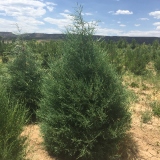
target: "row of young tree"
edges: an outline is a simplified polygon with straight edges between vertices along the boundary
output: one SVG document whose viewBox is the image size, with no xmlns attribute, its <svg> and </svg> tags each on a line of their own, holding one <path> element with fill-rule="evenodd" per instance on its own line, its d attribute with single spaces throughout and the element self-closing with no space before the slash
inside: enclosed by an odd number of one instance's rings
<svg viewBox="0 0 160 160">
<path fill-rule="evenodd" d="M 157 72 L 160 72 L 160 45 L 158 40 L 155 40 L 152 45 L 150 44 L 147 45 L 144 43 L 140 45 L 133 39 L 130 45 L 125 39 L 121 39 L 117 42 L 110 41 L 106 42 L 107 41 L 100 42 L 101 49 L 105 49 L 107 55 L 109 55 L 109 62 L 113 64 L 118 72 L 118 73 L 122 74 L 121 73 L 128 70 L 132 72 L 137 75 L 141 75 L 146 73 L 146 65 L 150 62 L 152 62 Z M 35 40 L 29 40 L 31 41 L 26 41 L 27 45 L 41 62 L 41 66 L 45 68 L 45 67 L 49 67 L 48 66 L 49 61 L 56 61 L 57 58 L 61 56 L 60 54 L 62 46 L 63 46 L 64 40 L 60 40 L 54 41 L 54 40 L 38 42 Z M 11 50 L 15 45 L 15 41 L 8 42 L 0 41 L 0 55 L 2 56 L 2 60 L 4 63 L 8 62 L 9 58 L 12 53 L 10 52 Z"/>
<path fill-rule="evenodd" d="M 82 7 L 78 7 L 73 18 L 73 26 L 66 30 L 66 39 L 62 41 L 39 42 L 35 41 L 23 41 L 21 37 L 14 42 L 7 43 L 1 43 L 5 48 L 2 55 L 2 62 L 8 62 L 1 65 L 1 70 L 4 66 L 8 69 L 3 71 L 5 76 L 1 79 L 3 83 L 1 89 L 5 91 L 0 94 L 0 107 L 2 111 L 0 114 L 0 120 L 4 120 L 0 125 L 0 137 L 6 135 L 11 135 L 8 137 L 0 139 L 0 159 L 5 160 L 20 160 L 23 156 L 23 151 L 22 147 L 26 139 L 20 138 L 20 134 L 25 123 L 29 118 L 29 122 L 37 121 L 40 125 L 46 148 L 50 154 L 55 156 L 59 159 L 73 160 L 77 159 L 82 160 L 90 160 L 119 159 L 118 150 L 119 145 L 125 136 L 126 132 L 130 127 L 131 119 L 127 98 L 127 91 L 122 84 L 120 76 L 125 70 L 130 70 L 136 74 L 145 74 L 145 67 L 152 60 L 158 71 L 159 45 L 157 41 L 152 45 L 138 45 L 133 40 L 133 44 L 127 44 L 123 39 L 117 43 L 111 42 L 97 41 L 93 40 L 94 26 L 84 21 L 82 15 Z M 11 157 L 10 155 L 16 155 Z"/>
</svg>

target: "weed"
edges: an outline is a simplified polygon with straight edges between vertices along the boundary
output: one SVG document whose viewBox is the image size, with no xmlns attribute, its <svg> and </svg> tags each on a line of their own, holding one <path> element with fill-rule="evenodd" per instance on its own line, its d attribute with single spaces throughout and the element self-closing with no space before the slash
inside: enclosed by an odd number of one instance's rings
<svg viewBox="0 0 160 160">
<path fill-rule="evenodd" d="M 147 85 L 143 83 L 142 84 L 142 90 L 146 90 L 149 89 Z"/>
<path fill-rule="evenodd" d="M 142 111 L 142 115 L 141 118 L 143 123 L 149 123 L 147 122 L 151 121 L 152 117 L 152 112 L 148 110 L 147 110 L 143 112 Z"/>
<path fill-rule="evenodd" d="M 129 85 L 134 88 L 139 88 L 139 85 L 135 82 L 133 82 Z"/>
<path fill-rule="evenodd" d="M 154 101 L 150 103 L 150 104 L 152 108 L 153 114 L 156 116 L 160 117 L 160 102 L 158 101 Z"/>
</svg>

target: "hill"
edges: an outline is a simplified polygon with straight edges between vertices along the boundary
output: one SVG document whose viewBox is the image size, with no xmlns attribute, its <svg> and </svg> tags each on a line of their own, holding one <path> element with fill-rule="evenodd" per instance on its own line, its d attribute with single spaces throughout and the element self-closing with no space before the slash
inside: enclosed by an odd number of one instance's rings
<svg viewBox="0 0 160 160">
<path fill-rule="evenodd" d="M 159 42 L 160 38 L 160 37 L 135 37 L 119 36 L 103 36 L 95 35 L 94 38 L 96 39 L 101 38 L 105 40 L 106 41 L 111 40 L 116 42 L 120 40 L 120 39 L 124 39 L 129 43 L 131 43 L 132 39 L 134 39 L 138 42 L 137 43 L 141 44 L 145 42 L 146 44 L 150 44 L 154 42 L 152 41 L 158 40 Z M 65 34 L 54 34 L 38 33 L 29 33 L 25 34 L 22 34 L 23 38 L 27 40 L 35 39 L 36 40 L 56 40 L 63 39 L 65 38 Z M 8 40 L 16 39 L 18 35 L 15 34 L 11 32 L 0 32 L 0 35 L 1 39 Z"/>
</svg>

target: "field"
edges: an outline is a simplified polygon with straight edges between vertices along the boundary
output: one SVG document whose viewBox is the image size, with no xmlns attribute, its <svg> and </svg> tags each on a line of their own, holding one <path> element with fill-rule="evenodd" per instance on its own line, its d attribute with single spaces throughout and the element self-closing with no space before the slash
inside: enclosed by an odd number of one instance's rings
<svg viewBox="0 0 160 160">
<path fill-rule="evenodd" d="M 127 87 L 128 93 L 128 98 L 130 102 L 130 109 L 132 116 L 131 128 L 127 133 L 125 140 L 121 143 L 120 154 L 122 154 L 122 160 L 128 160 L 135 159 L 156 160 L 160 159 L 160 130 L 159 126 L 160 106 L 160 98 L 159 71 L 157 65 L 157 56 L 159 59 L 158 51 L 160 47 L 159 43 L 157 41 L 150 45 L 146 45 L 144 44 L 140 45 L 132 43 L 133 44 L 125 44 L 125 41 L 122 40 L 117 43 L 111 42 L 103 42 L 101 45 L 106 47 L 107 52 L 111 57 L 110 61 L 116 69 L 118 74 L 121 75 L 122 79 L 123 85 Z M 26 158 L 32 160 L 54 160 L 54 158 L 50 157 L 43 145 L 43 139 L 40 132 L 39 123 L 36 122 L 32 124 L 26 125 L 22 134 L 28 137 L 27 141 L 28 145 L 26 152 Z M 38 63 L 45 64 L 44 58 L 48 58 L 47 55 L 43 54 L 43 48 L 47 48 L 48 52 L 54 52 L 49 57 L 54 60 L 59 51 L 59 47 L 62 42 L 60 41 L 41 42 L 31 41 L 27 41 L 28 45 L 32 48 L 37 58 Z M 1 79 L 3 82 L 3 76 L 9 75 L 6 71 L 7 65 L 12 62 L 13 57 L 8 50 L 15 44 L 10 42 L 9 44 L 4 43 L 3 45 L 6 51 L 3 51 L 1 64 Z M 144 61 L 145 65 L 137 66 L 137 60 L 141 62 L 139 64 Z M 136 57 L 136 52 L 141 53 L 141 56 Z M 131 59 L 130 63 L 126 62 Z M 6 57 L 7 61 L 4 61 Z"/>
</svg>

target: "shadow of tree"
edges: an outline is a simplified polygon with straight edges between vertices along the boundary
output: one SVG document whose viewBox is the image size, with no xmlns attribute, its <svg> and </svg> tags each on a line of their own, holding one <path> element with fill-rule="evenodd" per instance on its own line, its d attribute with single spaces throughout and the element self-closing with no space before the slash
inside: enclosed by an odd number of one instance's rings
<svg viewBox="0 0 160 160">
<path fill-rule="evenodd" d="M 122 157 L 118 160 L 137 160 L 138 158 L 139 153 L 138 151 L 138 147 L 135 140 L 134 139 L 132 133 L 127 133 L 123 140 L 123 142 L 122 140 L 119 146 L 120 147 L 119 149 L 119 153 L 121 156 Z"/>
</svg>

